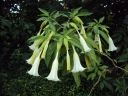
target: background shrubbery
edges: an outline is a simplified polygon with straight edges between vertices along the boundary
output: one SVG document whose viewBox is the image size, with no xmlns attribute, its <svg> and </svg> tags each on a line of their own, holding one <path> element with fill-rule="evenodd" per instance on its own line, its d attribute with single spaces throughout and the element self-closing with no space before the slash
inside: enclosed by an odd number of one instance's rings
<svg viewBox="0 0 128 96">
<path fill-rule="evenodd" d="M 109 31 L 114 41 L 116 46 L 118 46 L 118 50 L 110 54 L 111 58 L 117 60 L 117 65 L 127 70 L 128 70 L 128 5 L 128 1 L 124 0 L 82 0 L 78 1 L 70 0 L 64 0 L 63 6 L 56 0 L 40 0 L 40 2 L 36 1 L 26 0 L 23 3 L 22 0 L 0 0 L 0 9 L 1 13 L 0 17 L 1 21 L 0 26 L 0 79 L 0 95 L 3 96 L 51 96 L 49 95 L 56 96 L 87 96 L 89 93 L 92 87 L 95 83 L 99 77 L 95 78 L 93 81 L 87 80 L 83 77 L 81 77 L 81 87 L 77 88 L 74 80 L 72 75 L 61 76 L 61 82 L 55 82 L 49 81 L 44 78 L 49 74 L 49 70 L 44 63 L 44 61 L 41 62 L 39 70 L 41 77 L 34 77 L 25 73 L 32 67 L 28 65 L 25 60 L 28 59 L 32 52 L 28 48 L 27 39 L 36 34 L 37 34 L 40 24 L 41 23 L 36 21 L 38 17 L 39 13 L 38 7 L 43 8 L 49 11 L 57 10 L 62 11 L 66 11 L 82 6 L 83 9 L 87 9 L 93 13 L 92 15 L 86 18 L 82 18 L 86 23 L 93 20 L 94 18 L 98 19 L 103 16 L 105 17 L 104 23 L 110 27 Z M 101 77 L 99 84 L 93 89 L 92 96 L 127 96 L 128 92 L 128 78 L 126 73 L 120 70 L 113 66 L 112 62 L 105 58 L 103 58 L 106 62 L 112 72 L 106 73 L 106 78 Z M 20 4 L 21 11 L 16 8 L 18 7 L 14 7 L 14 4 Z M 18 13 L 10 13 L 10 9 L 11 7 L 14 11 L 18 11 Z M 59 75 L 61 75 L 61 71 L 59 71 Z"/>
</svg>

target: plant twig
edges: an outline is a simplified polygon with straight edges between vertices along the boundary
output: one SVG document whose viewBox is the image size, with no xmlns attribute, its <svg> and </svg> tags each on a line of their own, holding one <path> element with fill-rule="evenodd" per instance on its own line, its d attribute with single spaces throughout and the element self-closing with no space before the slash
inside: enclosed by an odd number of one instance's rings
<svg viewBox="0 0 128 96">
<path fill-rule="evenodd" d="M 114 61 L 112 60 L 114 59 L 112 59 L 107 55 L 98 51 L 99 50 L 94 50 L 98 52 L 102 55 L 108 58 L 112 63 L 115 67 L 123 71 L 128 72 L 128 71 L 116 65 Z"/>
<path fill-rule="evenodd" d="M 90 96 L 92 92 L 96 86 L 99 82 L 102 76 L 103 75 L 107 72 L 109 72 L 109 70 L 108 69 L 104 69 L 102 73 L 99 77 L 97 81 L 93 86 L 90 91 L 88 96 Z"/>
<path fill-rule="evenodd" d="M 116 65 L 114 61 L 112 60 L 114 59 L 112 59 L 107 55 L 103 53 L 100 53 L 109 59 L 115 67 L 123 71 L 128 72 L 128 71 Z"/>
<path fill-rule="evenodd" d="M 95 87 L 99 82 L 103 74 L 107 73 L 105 72 L 110 72 L 110 70 L 105 69 L 99 77 L 97 81 L 93 86 L 90 91 L 88 96 L 90 96 Z M 108 58 L 112 63 L 115 67 L 123 71 L 128 72 L 128 71 L 116 65 L 114 61 L 112 60 L 114 59 L 112 59 L 107 55 L 103 53 L 101 53 L 97 50 L 94 50 L 100 53 L 102 55 Z"/>
</svg>

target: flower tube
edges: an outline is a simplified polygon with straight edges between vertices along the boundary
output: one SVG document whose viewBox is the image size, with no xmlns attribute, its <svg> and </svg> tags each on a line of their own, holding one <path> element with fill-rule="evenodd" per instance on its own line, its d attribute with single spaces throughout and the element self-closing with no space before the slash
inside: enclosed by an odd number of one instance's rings
<svg viewBox="0 0 128 96">
<path fill-rule="evenodd" d="M 89 52 L 91 50 L 87 45 L 84 39 L 80 34 L 78 31 L 77 31 L 79 35 L 80 39 L 80 42 L 83 47 L 85 52 Z"/>
<path fill-rule="evenodd" d="M 34 76 L 39 76 L 38 72 L 38 68 L 40 63 L 40 55 L 42 51 L 41 51 L 36 58 L 31 68 L 27 73 Z"/>
<path fill-rule="evenodd" d="M 82 65 L 81 65 L 79 57 L 77 53 L 76 52 L 75 48 L 73 46 L 73 57 L 74 65 L 72 71 L 74 73 L 81 71 L 83 71 L 87 68 L 82 67 Z"/>
<path fill-rule="evenodd" d="M 108 51 L 114 51 L 118 48 L 117 47 L 116 48 L 111 37 L 109 35 L 109 40 L 108 38 L 109 43 L 109 47 Z"/>
<path fill-rule="evenodd" d="M 53 62 L 50 74 L 46 77 L 48 80 L 56 81 L 60 81 L 58 77 L 58 73 L 57 75 L 58 69 L 58 53 L 57 51 L 56 56 Z"/>
</svg>

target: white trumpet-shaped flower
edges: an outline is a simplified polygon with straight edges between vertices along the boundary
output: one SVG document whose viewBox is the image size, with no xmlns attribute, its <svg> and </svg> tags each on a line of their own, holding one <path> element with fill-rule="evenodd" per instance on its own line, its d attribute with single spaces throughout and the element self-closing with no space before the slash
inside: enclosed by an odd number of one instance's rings
<svg viewBox="0 0 128 96">
<path fill-rule="evenodd" d="M 33 64 L 35 60 L 35 59 L 38 55 L 40 51 L 38 48 L 36 48 L 33 53 L 31 57 L 27 60 L 26 60 L 28 64 Z"/>
<path fill-rule="evenodd" d="M 87 68 L 82 67 L 82 65 L 81 65 L 79 57 L 77 53 L 76 52 L 75 48 L 73 46 L 73 57 L 74 65 L 72 71 L 73 72 L 75 73 L 81 71 L 83 71 Z"/>
<path fill-rule="evenodd" d="M 27 73 L 34 76 L 39 76 L 38 72 L 38 68 L 40 63 L 40 57 L 41 51 L 36 58 L 31 68 Z"/>
<path fill-rule="evenodd" d="M 80 38 L 80 42 L 83 47 L 85 52 L 89 52 L 91 50 L 86 43 L 84 39 L 80 34 L 78 31 L 78 33 Z"/>
<path fill-rule="evenodd" d="M 108 51 L 114 51 L 118 48 L 116 47 L 115 47 L 114 43 L 111 37 L 109 35 L 109 40 L 108 38 L 109 43 L 109 47 Z"/>
<path fill-rule="evenodd" d="M 46 78 L 49 80 L 56 81 L 60 81 L 58 77 L 58 72 L 57 74 L 58 70 L 58 53 L 57 51 L 56 55 L 55 59 L 54 59 L 50 73 Z"/>
<path fill-rule="evenodd" d="M 68 50 L 67 49 L 67 54 L 66 58 L 67 62 L 67 70 L 70 70 L 70 58 Z"/>
</svg>

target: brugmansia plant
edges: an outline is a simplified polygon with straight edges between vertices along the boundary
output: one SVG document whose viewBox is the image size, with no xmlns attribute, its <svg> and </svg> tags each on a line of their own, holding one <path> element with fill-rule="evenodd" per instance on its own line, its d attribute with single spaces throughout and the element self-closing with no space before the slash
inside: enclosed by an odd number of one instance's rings
<svg viewBox="0 0 128 96">
<path fill-rule="evenodd" d="M 86 26 L 80 17 L 83 16 L 88 16 L 93 14 L 87 11 L 81 11 L 81 7 L 75 9 L 70 12 L 63 12 L 55 11 L 50 13 L 43 9 L 39 8 L 39 10 L 43 13 L 39 16 L 42 16 L 36 21 L 41 21 L 40 29 L 36 36 L 31 37 L 28 41 L 30 43 L 34 42 L 33 43 L 29 48 L 34 51 L 31 57 L 27 60 L 25 61 L 32 66 L 30 70 L 27 73 L 34 76 L 39 76 L 38 71 L 39 64 L 41 59 L 44 59 L 46 65 L 50 67 L 51 69 L 50 73 L 49 74 L 46 78 L 49 80 L 56 81 L 60 81 L 59 77 L 58 76 L 58 70 L 62 70 L 64 75 L 70 73 L 72 73 L 74 77 L 75 81 L 78 87 L 80 84 L 80 76 L 84 76 L 87 80 L 91 79 L 92 81 L 96 76 L 100 76 L 104 70 L 105 69 L 109 67 L 103 62 L 101 54 L 99 53 L 103 53 L 107 55 L 108 55 L 108 51 L 113 51 L 117 49 L 114 44 L 112 39 L 109 35 L 108 29 L 109 27 L 105 25 L 101 25 L 104 19 L 104 17 L 103 17 L 98 20 L 94 19 L 94 22 L 89 22 Z"/>
</svg>

